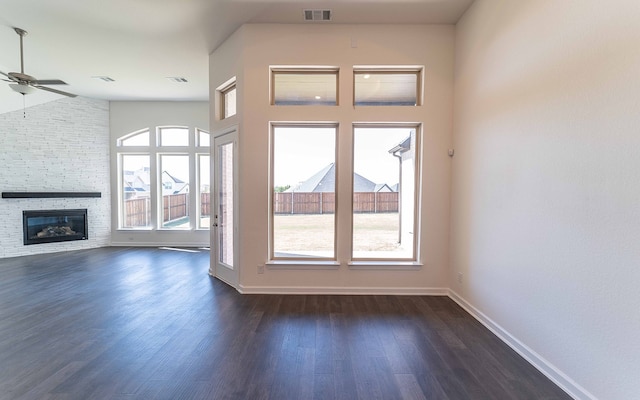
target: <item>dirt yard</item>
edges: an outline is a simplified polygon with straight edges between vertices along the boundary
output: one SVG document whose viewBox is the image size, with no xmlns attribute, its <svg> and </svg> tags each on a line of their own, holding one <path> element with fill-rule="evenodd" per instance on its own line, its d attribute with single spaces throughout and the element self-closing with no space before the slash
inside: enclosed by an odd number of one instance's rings
<svg viewBox="0 0 640 400">
<path fill-rule="evenodd" d="M 298 252 L 307 250 L 324 252 L 333 250 L 334 214 L 316 215 L 278 215 L 274 217 L 275 244 L 274 242 L 276 252 Z M 354 251 L 392 251 L 398 248 L 399 230 L 399 217 L 397 213 L 386 213 L 382 214 L 354 214 Z"/>
</svg>

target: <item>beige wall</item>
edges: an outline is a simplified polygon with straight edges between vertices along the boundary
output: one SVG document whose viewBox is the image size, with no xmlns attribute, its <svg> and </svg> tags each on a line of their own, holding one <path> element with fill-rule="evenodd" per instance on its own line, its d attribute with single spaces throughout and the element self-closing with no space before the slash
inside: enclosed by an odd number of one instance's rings
<svg viewBox="0 0 640 400">
<path fill-rule="evenodd" d="M 619 399 L 639 398 L 640 384 L 638 361 L 640 357 L 640 295 L 640 206 L 640 112 L 640 3 L 634 0 L 607 2 L 596 0 L 568 1 L 546 0 L 511 1 L 477 0 L 456 27 L 456 38 L 454 146 L 452 193 L 452 235 L 450 281 L 456 294 L 538 363 L 547 361 L 543 369 L 580 398 Z M 463 284 L 456 283 L 457 272 L 463 273 Z"/>
<path fill-rule="evenodd" d="M 215 131 L 231 124 L 239 126 L 240 168 L 240 216 L 239 245 L 240 289 L 246 292 L 268 291 L 350 292 L 445 293 L 447 285 L 450 160 L 446 152 L 450 146 L 452 111 L 454 31 L 452 26 L 332 25 L 258 25 L 246 25 L 211 56 L 211 85 L 213 89 L 234 75 L 238 78 L 238 118 L 225 122 L 211 121 Z M 417 270 L 353 270 L 348 268 L 349 254 L 347 247 L 339 245 L 338 257 L 342 264 L 336 270 L 322 270 L 306 267 L 282 270 L 268 267 L 264 274 L 257 274 L 257 265 L 264 265 L 268 258 L 268 213 L 269 121 L 327 121 L 339 123 L 338 156 L 339 169 L 338 190 L 349 191 L 352 122 L 423 122 L 422 215 L 420 253 L 424 266 Z M 350 104 L 352 97 L 352 69 L 354 65 L 425 65 L 425 104 L 418 107 L 369 107 L 355 108 Z M 269 106 L 269 65 L 317 65 L 336 66 L 340 68 L 339 107 L 304 106 L 293 107 Z M 348 241 L 350 227 L 346 223 L 338 232 L 338 241 Z M 350 218 L 349 208 L 341 207 L 338 216 L 342 220 Z M 212 103 L 212 115 L 216 105 Z"/>
</svg>

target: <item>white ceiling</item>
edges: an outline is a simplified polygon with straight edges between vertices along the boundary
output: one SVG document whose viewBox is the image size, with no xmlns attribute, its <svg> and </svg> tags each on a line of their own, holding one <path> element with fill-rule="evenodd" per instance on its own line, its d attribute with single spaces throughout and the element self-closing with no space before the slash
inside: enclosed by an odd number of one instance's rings
<svg viewBox="0 0 640 400">
<path fill-rule="evenodd" d="M 28 33 L 24 40 L 25 73 L 40 79 L 61 79 L 69 85 L 52 87 L 87 97 L 110 100 L 208 100 L 208 55 L 243 23 L 304 23 L 302 9 L 332 9 L 334 19 L 328 24 L 376 23 L 451 24 L 457 21 L 474 0 L 352 0 L 330 1 L 289 0 L 280 1 L 262 0 L 4 0 L 0 6 L 0 72 L 20 72 L 19 38 L 12 27 L 24 28 Z M 0 81 L 0 113 L 23 108 L 23 96 L 11 90 L 6 82 Z M 24 97 L 26 107 L 63 97 L 40 90 Z M 189 83 L 172 83 L 167 77 L 185 77 Z M 116 81 L 108 83 L 92 78 L 96 76 L 109 76 Z"/>
</svg>

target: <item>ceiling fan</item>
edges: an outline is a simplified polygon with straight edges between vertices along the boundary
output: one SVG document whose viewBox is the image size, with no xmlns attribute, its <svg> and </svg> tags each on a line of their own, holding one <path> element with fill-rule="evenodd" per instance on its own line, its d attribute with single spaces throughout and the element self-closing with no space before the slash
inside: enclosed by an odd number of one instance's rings
<svg viewBox="0 0 640 400">
<path fill-rule="evenodd" d="M 15 32 L 20 36 L 20 53 L 21 73 L 13 72 L 5 73 L 0 70 L 0 73 L 9 79 L 2 79 L 5 81 L 10 82 L 9 87 L 15 91 L 24 95 L 32 93 L 37 89 L 43 90 L 70 97 L 76 97 L 77 95 L 59 90 L 50 88 L 42 85 L 67 85 L 64 81 L 56 79 L 39 80 L 31 76 L 24 73 L 23 42 L 23 38 L 28 32 L 20 28 L 14 28 Z"/>
</svg>

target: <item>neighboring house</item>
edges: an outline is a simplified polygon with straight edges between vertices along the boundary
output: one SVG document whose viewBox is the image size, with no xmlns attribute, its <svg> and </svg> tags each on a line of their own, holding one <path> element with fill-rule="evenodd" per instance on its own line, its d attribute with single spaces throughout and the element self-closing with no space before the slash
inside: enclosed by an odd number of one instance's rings
<svg viewBox="0 0 640 400">
<path fill-rule="evenodd" d="M 127 199 L 138 197 L 147 197 L 150 190 L 150 171 L 148 167 L 145 167 L 134 171 L 123 171 L 123 182 Z"/>
<path fill-rule="evenodd" d="M 127 193 L 127 199 L 131 198 L 148 197 L 150 190 L 150 169 L 146 167 L 133 171 L 123 171 L 123 178 L 125 189 L 125 193 Z M 189 187 L 188 183 L 181 180 L 166 171 L 162 171 L 162 192 L 163 196 L 176 194 L 189 193 Z"/>
<path fill-rule="evenodd" d="M 162 188 L 163 196 L 176 194 L 189 193 L 189 187 L 188 183 L 181 180 L 175 177 L 166 171 L 162 171 Z"/>
<path fill-rule="evenodd" d="M 335 192 L 335 163 L 331 163 L 305 181 L 297 185 L 286 190 L 286 192 L 301 192 L 305 193 L 320 192 Z M 354 173 L 354 192 L 363 192 L 367 193 L 372 192 L 394 192 L 388 184 L 377 184 L 357 173 Z"/>
<path fill-rule="evenodd" d="M 414 239 L 413 225 L 415 208 L 414 206 L 415 190 L 415 169 L 413 165 L 415 156 L 415 131 L 412 131 L 411 135 L 400 143 L 389 150 L 389 153 L 398 158 L 399 162 L 399 170 L 400 180 L 396 187 L 399 194 L 400 236 L 400 245 L 412 243 Z"/>
<path fill-rule="evenodd" d="M 378 193 L 383 192 L 393 192 L 397 191 L 395 190 L 391 187 L 385 183 L 386 184 L 376 184 L 373 191 L 374 192 Z M 397 187 L 397 183 L 396 185 L 393 185 L 393 187 Z"/>
</svg>

